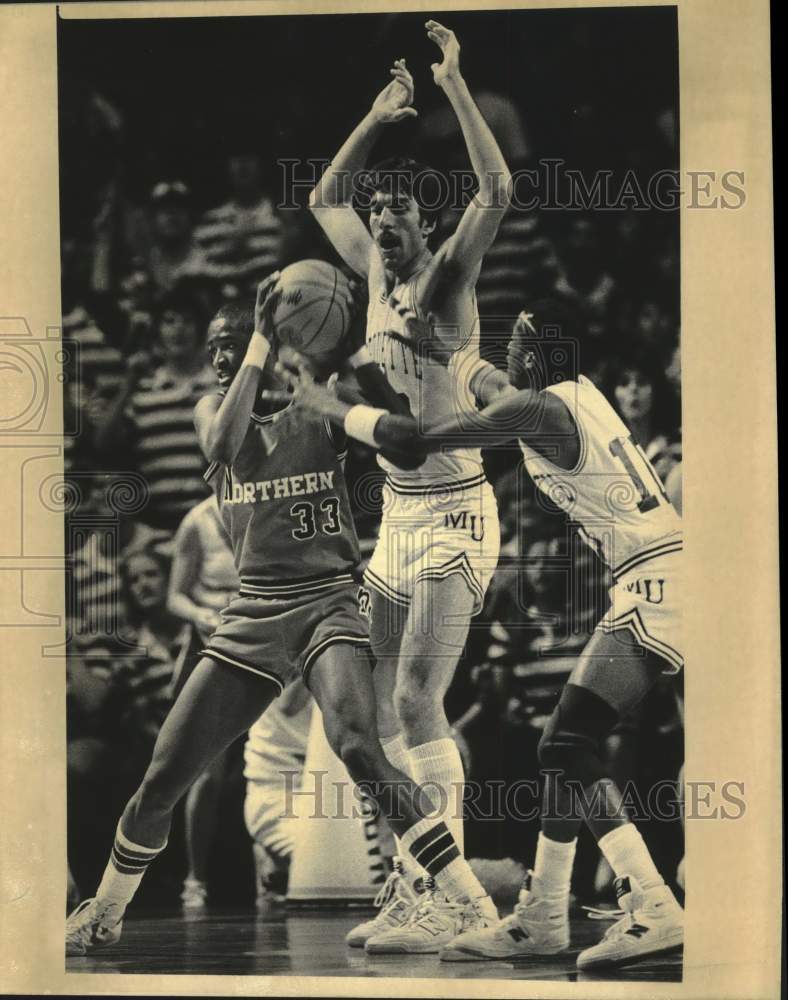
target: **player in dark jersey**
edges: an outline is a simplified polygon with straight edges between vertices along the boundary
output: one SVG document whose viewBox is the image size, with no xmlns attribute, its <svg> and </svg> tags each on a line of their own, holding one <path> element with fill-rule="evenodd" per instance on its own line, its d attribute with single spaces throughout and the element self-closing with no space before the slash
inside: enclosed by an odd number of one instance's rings
<svg viewBox="0 0 788 1000">
<path fill-rule="evenodd" d="M 161 728 L 146 775 L 121 815 L 111 856 L 95 897 L 84 901 L 67 921 L 66 954 L 78 955 L 120 939 L 123 915 L 147 868 L 166 845 L 173 809 L 198 775 L 259 717 L 290 680 L 301 676 L 322 711 L 327 738 L 355 781 L 364 782 L 408 851 L 435 882 L 424 899 L 438 900 L 437 916 L 445 934 L 490 925 L 498 915 L 443 822 L 425 816 L 434 806 L 407 777 L 389 764 L 377 736 L 367 625 L 360 612 L 353 575 L 359 555 L 341 463 L 341 445 L 332 439 L 324 419 L 294 407 L 271 413 L 262 399 L 261 390 L 282 385 L 274 373 L 275 350 L 267 330 L 266 298 L 273 286 L 273 278 L 261 284 L 254 309 L 236 304 L 221 308 L 208 330 L 208 351 L 222 391 L 203 398 L 195 408 L 195 423 L 232 545 L 241 584 Z"/>
</svg>

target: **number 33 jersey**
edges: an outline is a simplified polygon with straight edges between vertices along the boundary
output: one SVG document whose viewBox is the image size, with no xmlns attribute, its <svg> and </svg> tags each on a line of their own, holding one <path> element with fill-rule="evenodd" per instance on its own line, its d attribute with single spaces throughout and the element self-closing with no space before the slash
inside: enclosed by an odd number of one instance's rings
<svg viewBox="0 0 788 1000">
<path fill-rule="evenodd" d="M 241 583 L 240 595 L 251 597 L 294 597 L 311 593 L 316 596 L 353 581 L 360 556 L 342 465 L 344 443 L 325 420 L 291 405 L 276 418 L 254 416 L 242 446 L 232 466 L 212 465 L 204 475 L 216 492 L 223 523 L 229 534 Z"/>
<path fill-rule="evenodd" d="M 607 563 L 616 579 L 643 562 L 681 549 L 681 519 L 665 493 L 664 487 L 644 452 L 603 394 L 583 375 L 576 381 L 567 381 L 547 388 L 564 402 L 572 415 L 580 436 L 580 455 L 576 468 L 568 471 L 559 468 L 521 441 L 526 470 L 539 488 L 578 525 L 586 541 Z"/>
</svg>

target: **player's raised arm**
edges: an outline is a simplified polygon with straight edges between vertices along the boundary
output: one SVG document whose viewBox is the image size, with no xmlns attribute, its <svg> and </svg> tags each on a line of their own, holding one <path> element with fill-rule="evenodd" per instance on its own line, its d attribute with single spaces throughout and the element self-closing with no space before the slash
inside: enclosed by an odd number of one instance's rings
<svg viewBox="0 0 788 1000">
<path fill-rule="evenodd" d="M 310 195 L 309 206 L 312 213 L 340 255 L 353 270 L 364 276 L 368 275 L 370 254 L 375 246 L 365 225 L 352 206 L 352 198 L 355 182 L 366 164 L 370 153 L 384 125 L 397 122 L 417 114 L 412 105 L 414 93 L 413 81 L 403 59 L 396 60 L 391 70 L 392 80 L 377 96 L 370 109 L 342 146 Z"/>
<path fill-rule="evenodd" d="M 229 466 L 235 460 L 248 430 L 253 409 L 258 396 L 263 369 L 269 361 L 270 343 L 264 333 L 268 298 L 279 276 L 277 271 L 262 282 L 258 288 L 254 314 L 254 329 L 249 339 L 241 366 L 228 388 L 224 398 L 214 395 L 205 396 L 197 403 L 194 413 L 194 421 L 200 445 L 209 462 L 217 461 Z M 232 340 L 233 332 L 222 329 L 220 323 L 216 329 L 209 328 L 208 342 L 213 366 L 217 369 L 216 354 L 233 347 L 222 342 Z"/>
<path fill-rule="evenodd" d="M 497 141 L 473 99 L 460 70 L 459 59 L 460 48 L 455 33 L 433 20 L 426 22 L 427 36 L 439 46 L 443 61 L 432 65 L 434 81 L 446 94 L 458 119 L 472 166 L 477 178 L 479 190 L 464 212 L 456 231 L 436 255 L 440 263 L 435 279 L 457 284 L 474 283 L 483 257 L 495 238 L 501 220 L 510 204 L 511 176 Z"/>
</svg>

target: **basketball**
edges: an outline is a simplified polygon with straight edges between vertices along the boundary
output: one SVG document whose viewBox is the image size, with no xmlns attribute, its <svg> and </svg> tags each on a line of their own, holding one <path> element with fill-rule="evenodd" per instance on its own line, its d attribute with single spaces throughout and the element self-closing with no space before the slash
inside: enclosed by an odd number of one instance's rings
<svg viewBox="0 0 788 1000">
<path fill-rule="evenodd" d="M 290 265 L 282 270 L 271 311 L 271 318 L 276 336 L 281 343 L 316 361 L 324 363 L 330 359 L 349 328 L 351 297 L 347 279 L 337 268 L 330 264 L 319 260 L 304 260 Z"/>
</svg>

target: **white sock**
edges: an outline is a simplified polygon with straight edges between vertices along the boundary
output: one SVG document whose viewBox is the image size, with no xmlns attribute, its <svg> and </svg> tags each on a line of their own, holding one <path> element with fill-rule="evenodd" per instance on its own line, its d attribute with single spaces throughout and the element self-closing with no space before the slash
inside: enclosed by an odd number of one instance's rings
<svg viewBox="0 0 788 1000">
<path fill-rule="evenodd" d="M 540 831 L 538 838 L 533 874 L 540 882 L 546 895 L 566 895 L 570 892 L 571 877 L 577 842 L 576 838 L 569 842 L 562 842 L 549 839 Z"/>
<path fill-rule="evenodd" d="M 402 847 L 417 861 L 435 881 L 436 887 L 452 901 L 464 897 L 471 899 L 487 896 L 486 892 L 467 862 L 462 856 L 447 826 L 443 821 L 425 818 L 406 831 L 402 838 Z"/>
<path fill-rule="evenodd" d="M 130 841 L 122 834 L 119 823 L 116 831 L 116 835 L 110 858 L 96 893 L 95 898 L 119 904 L 125 909 L 131 901 L 149 865 L 166 846 L 166 842 L 158 848 L 151 848 L 136 844 Z"/>
<path fill-rule="evenodd" d="M 627 822 L 604 835 L 598 840 L 598 845 L 617 877 L 628 875 L 634 877 L 643 889 L 650 889 L 664 884 L 639 831 L 632 822 Z"/>
<path fill-rule="evenodd" d="M 462 760 L 455 741 L 450 738 L 442 738 L 411 748 L 408 753 L 412 778 L 418 785 L 427 786 L 424 790 L 426 796 L 431 799 L 437 811 L 430 811 L 432 818 L 443 820 L 452 834 L 462 854 L 464 850 L 463 793 L 465 776 Z"/>
<path fill-rule="evenodd" d="M 379 740 L 388 762 L 407 776 L 411 778 L 407 747 L 401 732 L 394 736 Z M 399 837 L 394 835 L 395 846 L 398 858 L 403 868 L 404 873 L 411 885 L 419 878 L 423 879 L 426 873 L 422 867 L 418 864 L 404 847 Z"/>
</svg>

